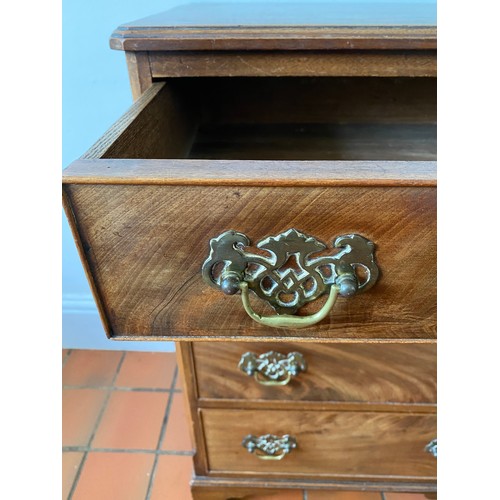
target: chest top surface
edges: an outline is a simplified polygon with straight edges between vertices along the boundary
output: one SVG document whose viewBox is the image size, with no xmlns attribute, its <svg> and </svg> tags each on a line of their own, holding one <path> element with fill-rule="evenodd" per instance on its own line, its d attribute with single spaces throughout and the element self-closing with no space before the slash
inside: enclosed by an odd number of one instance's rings
<svg viewBox="0 0 500 500">
<path fill-rule="evenodd" d="M 132 51 L 225 50 L 399 50 L 407 49 L 427 50 L 436 48 L 436 2 L 431 0 L 417 2 L 401 0 L 390 2 L 366 2 L 361 1 L 320 3 L 310 2 L 279 3 L 269 2 L 213 3 L 196 3 L 180 5 L 168 11 L 119 26 L 111 36 L 110 44 L 113 49 Z"/>
</svg>

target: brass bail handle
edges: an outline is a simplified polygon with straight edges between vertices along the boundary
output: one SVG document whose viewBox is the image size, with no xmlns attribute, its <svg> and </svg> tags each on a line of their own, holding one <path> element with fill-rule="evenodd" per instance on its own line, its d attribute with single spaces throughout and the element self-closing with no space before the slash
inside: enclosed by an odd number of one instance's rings
<svg viewBox="0 0 500 500">
<path fill-rule="evenodd" d="M 358 288 L 356 276 L 352 268 L 347 269 L 337 277 L 336 283 L 331 285 L 328 297 L 322 308 L 314 314 L 307 316 L 300 316 L 285 314 L 269 316 L 264 316 L 260 315 L 254 311 L 250 303 L 248 282 L 241 280 L 232 273 L 221 280 L 221 289 L 227 294 L 233 294 L 236 285 L 241 292 L 242 303 L 245 310 L 250 317 L 258 323 L 266 326 L 278 328 L 291 328 L 298 329 L 308 327 L 316 324 L 326 318 L 335 304 L 339 294 L 345 296 L 350 296 L 355 294 Z"/>
<path fill-rule="evenodd" d="M 256 372 L 255 374 L 254 372 L 254 379 L 260 384 L 264 386 L 282 386 L 287 385 L 291 381 L 292 375 L 290 372 L 287 372 L 285 378 L 281 380 L 270 380 L 264 377 L 260 372 Z"/>
<path fill-rule="evenodd" d="M 271 327 L 282 328 L 293 328 L 298 329 L 311 326 L 323 320 L 330 312 L 337 300 L 339 288 L 335 285 L 331 286 L 327 301 L 319 311 L 309 316 L 298 316 L 285 314 L 281 315 L 265 316 L 261 316 L 254 311 L 250 303 L 248 287 L 248 282 L 242 281 L 239 285 L 243 306 L 248 315 L 255 321 L 260 324 Z"/>
<path fill-rule="evenodd" d="M 286 456 L 287 452 L 283 451 L 280 454 L 276 455 L 267 455 L 259 450 L 254 454 L 260 459 L 263 460 L 281 460 Z"/>
<path fill-rule="evenodd" d="M 355 234 L 339 236 L 333 241 L 333 248 L 338 252 L 325 256 L 326 244 L 295 229 L 290 229 L 284 232 L 257 242 L 256 247 L 268 255 L 251 252 L 250 241 L 244 234 L 230 229 L 210 241 L 210 254 L 202 266 L 202 276 L 207 283 L 227 295 L 233 295 L 240 292 L 244 310 L 254 321 L 267 327 L 300 329 L 315 325 L 327 317 L 337 301 L 338 295 L 349 297 L 374 285 L 380 273 L 374 259 L 374 244 L 363 236 Z M 276 315 L 264 316 L 255 312 L 250 302 L 250 290 L 257 297 L 266 302 L 276 311 Z M 303 306 L 322 296 L 327 294 L 327 300 L 318 312 L 307 316 L 301 316 L 294 314 Z M 357 268 L 364 269 L 364 278 L 358 278 Z"/>
</svg>

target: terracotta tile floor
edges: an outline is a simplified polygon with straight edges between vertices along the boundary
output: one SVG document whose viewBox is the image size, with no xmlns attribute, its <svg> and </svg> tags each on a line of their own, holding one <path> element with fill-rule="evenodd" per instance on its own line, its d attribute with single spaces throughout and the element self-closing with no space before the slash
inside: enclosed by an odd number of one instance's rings
<svg viewBox="0 0 500 500">
<path fill-rule="evenodd" d="M 191 500 L 189 483 L 192 473 L 192 460 L 193 450 L 188 429 L 180 380 L 173 353 L 152 353 L 76 350 L 63 350 L 62 358 L 63 408 L 63 432 L 62 489 L 63 499 L 86 500 Z M 422 494 L 311 491 L 288 490 L 272 494 L 245 496 L 246 500 L 426 500 Z"/>
</svg>

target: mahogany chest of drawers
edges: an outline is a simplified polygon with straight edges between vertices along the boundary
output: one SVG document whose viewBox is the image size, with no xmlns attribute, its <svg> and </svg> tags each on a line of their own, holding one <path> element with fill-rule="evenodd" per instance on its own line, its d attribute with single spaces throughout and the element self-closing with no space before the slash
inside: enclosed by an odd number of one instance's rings
<svg viewBox="0 0 500 500">
<path fill-rule="evenodd" d="M 125 51 L 135 103 L 87 153 L 65 170 L 63 192 L 65 209 L 108 336 L 113 339 L 176 340 L 196 450 L 192 490 L 194 499 L 234 498 L 277 488 L 436 492 L 436 474 L 436 35 L 432 6 L 371 4 L 305 4 L 185 6 L 117 28 L 110 46 Z"/>
</svg>

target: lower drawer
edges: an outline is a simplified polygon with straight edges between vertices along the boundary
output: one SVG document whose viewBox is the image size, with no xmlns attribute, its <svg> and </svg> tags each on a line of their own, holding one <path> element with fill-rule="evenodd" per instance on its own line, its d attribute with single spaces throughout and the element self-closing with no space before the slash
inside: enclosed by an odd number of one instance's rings
<svg viewBox="0 0 500 500">
<path fill-rule="evenodd" d="M 206 409 L 201 411 L 210 471 L 220 473 L 275 474 L 286 477 L 322 475 L 348 479 L 353 478 L 405 480 L 424 481 L 434 480 L 436 476 L 436 459 L 424 448 L 436 435 L 436 416 L 431 414 L 412 414 L 366 412 L 298 411 L 258 411 Z M 298 445 L 280 460 L 267 460 L 259 458 L 258 450 L 251 453 L 241 443 L 247 435 L 262 436 L 268 434 L 279 436 L 291 435 Z"/>
<path fill-rule="evenodd" d="M 319 401 L 436 404 L 436 344 L 354 344 L 348 345 L 300 343 L 221 343 L 199 342 L 192 345 L 200 399 Z M 291 377 L 286 385 L 265 385 L 267 372 L 271 376 L 280 370 L 279 359 L 289 369 L 287 355 L 298 351 L 306 363 L 306 369 Z M 250 377 L 237 366 L 247 351 L 253 360 L 275 351 L 276 355 L 270 355 Z"/>
</svg>

